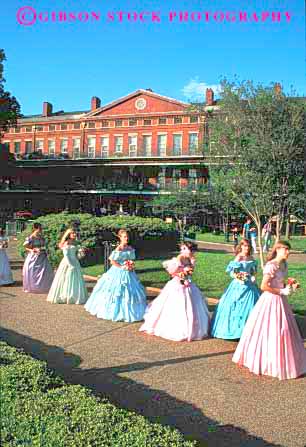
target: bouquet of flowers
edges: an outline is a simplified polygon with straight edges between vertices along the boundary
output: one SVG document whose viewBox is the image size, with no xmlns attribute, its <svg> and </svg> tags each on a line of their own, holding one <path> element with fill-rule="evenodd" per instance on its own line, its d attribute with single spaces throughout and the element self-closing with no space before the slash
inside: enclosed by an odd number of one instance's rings
<svg viewBox="0 0 306 447">
<path fill-rule="evenodd" d="M 180 278 L 180 283 L 185 286 L 188 286 L 191 282 L 191 277 L 193 273 L 193 268 L 188 266 L 183 269 L 183 271 L 178 273 L 178 277 Z"/>
<path fill-rule="evenodd" d="M 0 242 L 0 249 L 4 249 L 8 248 L 8 242 L 5 240 L 1 241 Z"/>
<path fill-rule="evenodd" d="M 78 248 L 77 255 L 78 259 L 82 259 L 86 256 L 87 252 L 87 248 L 83 247 L 79 247 L 81 248 Z"/>
<path fill-rule="evenodd" d="M 250 275 L 246 272 L 241 272 L 237 269 L 234 269 L 234 275 L 235 279 L 236 279 L 243 284 L 249 279 Z"/>
<path fill-rule="evenodd" d="M 124 268 L 123 266 L 124 270 L 126 270 L 131 271 L 135 269 L 135 265 L 134 261 L 130 260 L 126 260 L 124 263 Z"/>
<path fill-rule="evenodd" d="M 288 286 L 293 290 L 291 291 L 294 291 L 300 287 L 300 285 L 295 278 L 293 278 L 289 277 L 287 282 Z"/>
</svg>

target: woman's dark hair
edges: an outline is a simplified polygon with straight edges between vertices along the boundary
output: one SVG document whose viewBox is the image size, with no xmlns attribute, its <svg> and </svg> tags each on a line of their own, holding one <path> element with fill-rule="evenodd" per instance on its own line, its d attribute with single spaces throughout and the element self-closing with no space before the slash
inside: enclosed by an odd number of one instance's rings
<svg viewBox="0 0 306 447">
<path fill-rule="evenodd" d="M 42 225 L 40 223 L 36 222 L 33 224 L 33 230 L 41 229 L 42 227 Z"/>
<path fill-rule="evenodd" d="M 5 229 L 4 228 L 0 228 L 0 234 L 2 237 L 5 233 Z"/>
<path fill-rule="evenodd" d="M 182 246 L 186 246 L 191 252 L 193 252 L 197 249 L 197 245 L 189 241 L 184 242 L 184 241 L 179 244 L 180 249 Z"/>
</svg>

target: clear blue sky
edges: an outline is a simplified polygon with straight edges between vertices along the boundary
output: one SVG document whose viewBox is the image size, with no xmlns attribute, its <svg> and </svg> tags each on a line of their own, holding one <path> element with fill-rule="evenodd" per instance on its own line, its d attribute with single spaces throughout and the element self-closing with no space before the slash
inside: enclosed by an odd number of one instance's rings
<svg viewBox="0 0 306 447">
<path fill-rule="evenodd" d="M 23 114 L 41 113 L 43 100 L 51 102 L 56 110 L 72 111 L 89 109 L 91 96 L 100 96 L 103 105 L 140 88 L 151 88 L 158 93 L 182 100 L 198 99 L 207 86 L 216 86 L 223 75 L 232 78 L 237 75 L 242 79 L 249 79 L 266 84 L 277 81 L 282 83 L 287 91 L 292 84 L 300 95 L 306 95 L 305 70 L 305 6 L 303 0 L 142 0 L 83 0 L 7 0 L 1 4 L 0 32 L 0 47 L 4 48 L 7 59 L 5 67 L 6 88 L 16 96 L 21 105 Z M 208 24 L 204 21 L 181 23 L 177 21 L 170 23 L 168 19 L 168 11 L 202 11 L 269 12 L 274 11 L 288 11 L 292 14 L 291 22 L 287 23 L 283 14 L 281 23 L 274 23 L 269 19 L 264 23 L 218 23 L 212 20 Z M 77 13 L 94 11 L 101 14 L 100 21 L 63 23 L 57 22 L 38 22 L 29 27 L 18 24 L 16 17 L 17 9 L 29 5 L 38 12 L 64 11 Z M 160 11 L 162 23 L 118 22 L 106 22 L 107 11 Z"/>
</svg>

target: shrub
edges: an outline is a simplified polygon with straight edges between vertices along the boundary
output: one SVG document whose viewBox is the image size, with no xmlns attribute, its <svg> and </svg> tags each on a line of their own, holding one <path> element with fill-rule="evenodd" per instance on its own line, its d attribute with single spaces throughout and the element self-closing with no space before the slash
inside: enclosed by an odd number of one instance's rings
<svg viewBox="0 0 306 447">
<path fill-rule="evenodd" d="M 195 441 L 185 440 L 182 434 L 175 429 L 151 423 L 143 417 L 124 409 L 117 408 L 105 399 L 99 399 L 93 396 L 91 391 L 79 385 L 62 385 L 62 381 L 50 373 L 43 362 L 35 360 L 11 347 L 1 342 L 1 391 L 2 406 L 1 435 L 2 446 L 8 446 L 27 445 L 51 447 L 89 447 L 98 446 L 121 447 L 190 447 L 198 445 Z M 22 394 L 16 377 L 20 379 L 23 384 L 27 384 Z"/>
<path fill-rule="evenodd" d="M 90 255 L 96 253 L 101 260 L 103 243 L 105 241 L 117 241 L 116 234 L 120 228 L 124 228 L 128 230 L 130 234 L 130 243 L 137 248 L 143 245 L 143 241 L 154 240 L 161 241 L 161 245 L 174 249 L 177 243 L 178 236 L 173 225 L 166 224 L 164 221 L 158 218 L 148 218 L 124 216 L 116 216 L 94 217 L 89 214 L 71 214 L 65 212 L 57 214 L 51 214 L 37 219 L 36 222 L 42 223 L 49 259 L 52 265 L 57 267 L 62 257 L 62 253 L 58 246 L 59 241 L 64 231 L 74 222 L 80 229 L 80 241 L 81 245 L 89 249 L 89 256 L 93 264 L 97 262 L 95 256 Z M 24 240 L 31 232 L 33 228 L 27 228 L 18 236 L 18 247 L 21 255 L 25 257 L 25 250 L 23 246 Z"/>
</svg>

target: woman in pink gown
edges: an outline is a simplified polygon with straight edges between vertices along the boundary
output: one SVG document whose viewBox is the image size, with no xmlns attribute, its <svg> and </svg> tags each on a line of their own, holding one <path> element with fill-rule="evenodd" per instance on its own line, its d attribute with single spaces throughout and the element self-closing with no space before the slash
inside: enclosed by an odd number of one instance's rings
<svg viewBox="0 0 306 447">
<path fill-rule="evenodd" d="M 187 276 L 188 270 L 194 268 L 195 260 L 192 253 L 192 244 L 186 243 L 181 244 L 181 251 L 177 258 L 162 263 L 172 278 L 165 286 L 157 298 L 148 306 L 144 316 L 145 321 L 140 330 L 152 335 L 175 341 L 185 341 L 200 340 L 208 336 L 209 328 L 209 313 L 205 299 L 197 286 L 192 282 L 190 277 Z"/>
<path fill-rule="evenodd" d="M 239 343 L 233 357 L 233 361 L 239 365 L 247 367 L 252 373 L 275 377 L 281 380 L 296 378 L 306 373 L 306 351 L 293 314 L 286 298 L 296 286 L 284 286 L 284 280 L 288 271 L 286 259 L 289 257 L 290 243 L 279 241 L 273 248 L 263 272 L 263 278 L 261 288 L 263 292 L 252 311 L 244 329 Z"/>
</svg>

